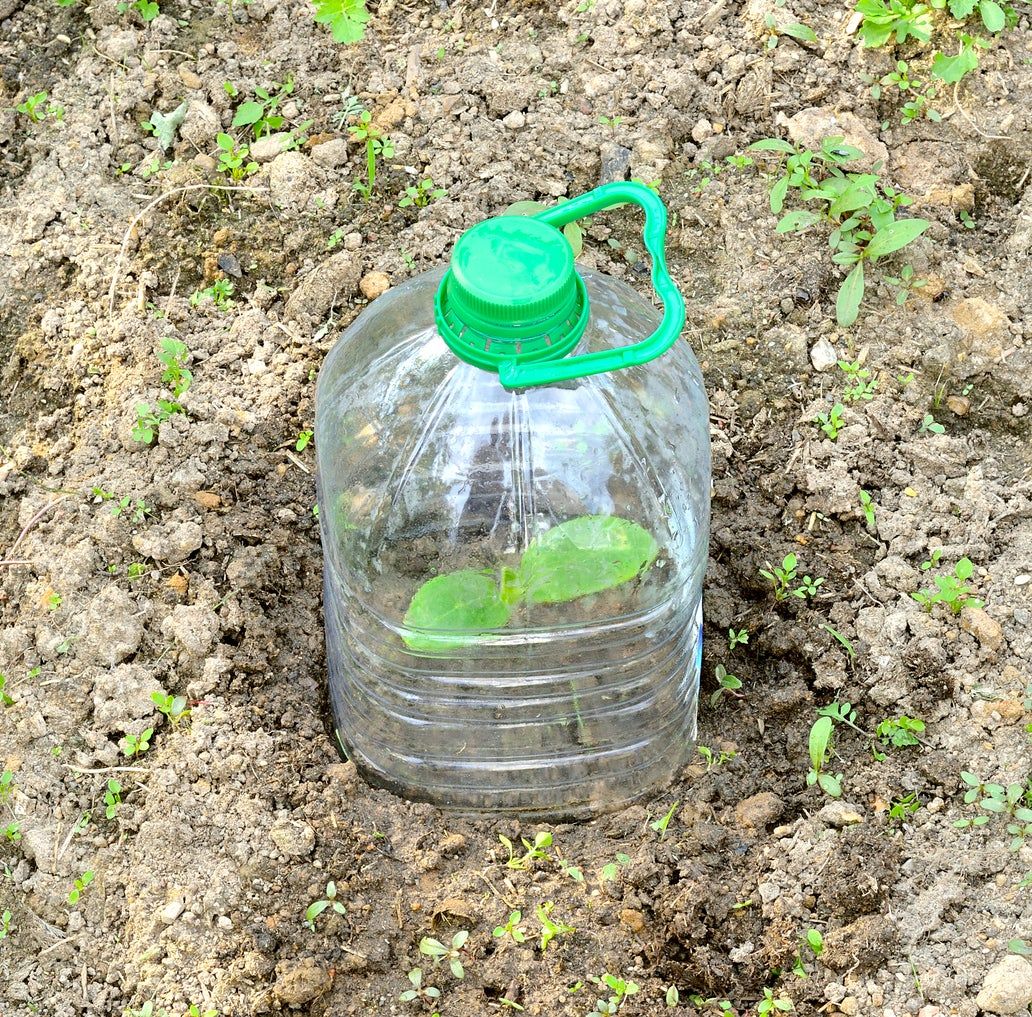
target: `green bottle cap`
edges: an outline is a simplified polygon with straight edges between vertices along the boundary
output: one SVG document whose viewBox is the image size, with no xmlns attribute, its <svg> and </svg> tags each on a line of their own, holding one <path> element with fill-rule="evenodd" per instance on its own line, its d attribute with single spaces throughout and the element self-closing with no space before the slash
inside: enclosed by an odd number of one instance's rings
<svg viewBox="0 0 1032 1017">
<path fill-rule="evenodd" d="M 607 184 L 531 216 L 506 216 L 488 219 L 461 235 L 434 300 L 437 329 L 451 350 L 463 361 L 497 373 L 502 386 L 509 391 L 555 384 L 591 375 L 637 366 L 663 355 L 678 338 L 685 323 L 685 302 L 667 270 L 665 257 L 666 209 L 657 194 L 641 183 L 620 181 Z M 573 253 L 561 229 L 574 220 L 628 204 L 638 205 L 645 213 L 643 242 L 652 259 L 652 283 L 665 312 L 657 329 L 651 335 L 629 344 L 568 357 L 588 325 L 589 307 L 586 286 L 574 267 Z"/>
<path fill-rule="evenodd" d="M 513 215 L 485 220 L 465 232 L 454 247 L 449 268 L 439 288 L 435 303 L 437 326 L 447 345 L 464 361 L 495 371 L 508 359 L 523 362 L 563 356 L 575 347 L 588 322 L 587 289 L 574 267 L 573 251 L 561 231 L 533 218 Z"/>
</svg>

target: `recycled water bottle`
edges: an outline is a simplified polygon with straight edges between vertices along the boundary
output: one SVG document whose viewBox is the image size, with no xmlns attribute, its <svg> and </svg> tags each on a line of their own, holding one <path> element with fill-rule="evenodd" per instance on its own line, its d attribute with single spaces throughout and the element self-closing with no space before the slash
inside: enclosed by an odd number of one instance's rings
<svg viewBox="0 0 1032 1017">
<path fill-rule="evenodd" d="M 539 818 L 582 818 L 618 807 L 667 783 L 693 750 L 702 639 L 701 589 L 707 553 L 711 477 L 707 403 L 697 362 L 681 335 L 685 306 L 665 266 L 666 210 L 657 195 L 638 183 L 612 183 L 531 217 L 503 216 L 476 224 L 456 241 L 449 268 L 419 276 L 388 292 L 363 312 L 330 352 L 318 382 L 316 435 L 330 695 L 338 736 L 365 779 L 409 797 L 472 814 L 510 813 Z M 577 267 L 561 226 L 606 208 L 630 203 L 645 211 L 644 244 L 652 260 L 652 281 L 664 313 L 618 279 Z"/>
</svg>

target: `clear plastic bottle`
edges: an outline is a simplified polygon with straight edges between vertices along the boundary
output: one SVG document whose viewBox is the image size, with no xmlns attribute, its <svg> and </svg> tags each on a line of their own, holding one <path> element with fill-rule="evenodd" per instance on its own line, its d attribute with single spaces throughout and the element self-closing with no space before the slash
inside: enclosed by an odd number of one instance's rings
<svg viewBox="0 0 1032 1017">
<path fill-rule="evenodd" d="M 676 342 L 657 360 L 643 354 L 641 337 L 682 330 L 683 304 L 670 283 L 665 319 L 629 285 L 590 270 L 580 270 L 582 303 L 573 315 L 583 322 L 563 358 L 539 357 L 536 367 L 572 364 L 597 351 L 599 373 L 505 387 L 501 376 L 521 363 L 501 340 L 487 340 L 509 360 L 496 370 L 466 361 L 448 322 L 447 287 L 457 277 L 460 241 L 449 273 L 429 272 L 386 293 L 362 314 L 332 350 L 319 378 L 316 435 L 331 701 L 342 745 L 367 779 L 413 798 L 470 813 L 512 812 L 527 817 L 580 818 L 617 807 L 668 782 L 693 749 L 701 651 L 701 588 L 707 553 L 710 465 L 707 403 L 698 366 L 686 342 Z M 651 215 L 654 280 L 666 274 L 655 198 L 626 183 L 583 196 L 597 202 L 636 201 Z M 604 358 L 620 352 L 628 365 L 605 371 Z M 504 255 L 487 276 L 508 279 Z M 474 247 L 476 271 L 484 276 L 483 251 Z"/>
</svg>

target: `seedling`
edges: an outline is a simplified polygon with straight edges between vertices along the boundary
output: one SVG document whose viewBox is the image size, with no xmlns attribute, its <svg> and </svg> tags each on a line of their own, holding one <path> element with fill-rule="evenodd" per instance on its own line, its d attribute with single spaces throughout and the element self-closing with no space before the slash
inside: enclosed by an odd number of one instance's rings
<svg viewBox="0 0 1032 1017">
<path fill-rule="evenodd" d="M 923 418 L 919 429 L 919 433 L 925 433 L 942 434 L 946 431 L 944 425 L 936 422 L 932 414 L 926 414 Z"/>
<path fill-rule="evenodd" d="M 541 940 L 540 944 L 542 952 L 546 951 L 550 942 L 561 936 L 574 933 L 576 931 L 574 927 L 553 920 L 551 916 L 555 902 L 549 901 L 536 907 L 536 915 L 542 926 Z"/>
<path fill-rule="evenodd" d="M 116 817 L 118 810 L 122 804 L 122 800 L 121 793 L 123 789 L 121 784 L 117 779 L 111 778 L 107 781 L 107 786 L 104 794 L 105 814 L 106 819 L 112 820 Z"/>
<path fill-rule="evenodd" d="M 795 961 L 792 971 L 799 977 L 808 979 L 809 975 L 804 966 L 802 951 L 809 948 L 815 960 L 820 958 L 824 948 L 822 935 L 817 929 L 809 929 L 800 948 L 800 952 L 796 954 Z"/>
<path fill-rule="evenodd" d="M 336 899 L 337 893 L 335 882 L 331 880 L 326 884 L 325 897 L 312 902 L 305 911 L 303 921 L 304 926 L 315 932 L 317 918 L 328 909 L 341 916 L 346 913 L 345 906 Z"/>
<path fill-rule="evenodd" d="M 29 96 L 21 103 L 15 107 L 16 111 L 28 117 L 32 123 L 41 123 L 49 116 L 53 115 L 55 119 L 59 120 L 63 118 L 64 110 L 60 107 L 52 105 L 48 102 L 49 95 L 45 90 Z"/>
<path fill-rule="evenodd" d="M 608 863 L 600 870 L 600 879 L 602 882 L 615 880 L 621 867 L 628 865 L 631 861 L 630 857 L 624 853 L 617 853 L 615 862 Z"/>
<path fill-rule="evenodd" d="M 153 735 L 153 728 L 147 728 L 138 735 L 127 733 L 124 738 L 123 752 L 126 757 L 132 758 L 142 754 L 148 750 L 150 746 L 150 740 Z"/>
<path fill-rule="evenodd" d="M 189 353 L 185 344 L 180 341 L 166 337 L 161 340 L 157 356 L 163 367 L 162 381 L 170 385 L 174 399 L 158 399 L 156 408 L 146 403 L 139 403 L 136 407 L 137 421 L 132 430 L 133 439 L 149 445 L 153 442 L 160 425 L 177 413 L 186 413 L 185 409 L 178 401 L 192 384 L 192 374 L 185 366 Z M 103 499 L 107 493 L 95 487 L 93 492 Z M 143 512 L 148 510 L 141 502 Z"/>
<path fill-rule="evenodd" d="M 679 807 L 680 803 L 679 801 L 673 804 L 665 815 L 649 824 L 651 829 L 659 834 L 660 840 L 665 837 L 668 827 L 675 813 Z"/>
<path fill-rule="evenodd" d="M 516 603 L 547 604 L 564 603 L 612 588 L 637 578 L 650 566 L 660 550 L 651 535 L 636 523 L 613 516 L 581 516 L 553 527 L 530 541 L 515 568 L 508 566 L 483 571 L 465 570 L 439 575 L 427 581 L 415 592 L 403 622 L 410 631 L 402 636 L 408 647 L 419 652 L 454 650 L 475 641 L 483 631 L 505 627 Z"/>
<path fill-rule="evenodd" d="M 732 751 L 733 752 L 720 751 L 719 756 L 716 756 L 710 747 L 703 745 L 697 745 L 697 752 L 702 756 L 706 763 L 706 767 L 707 771 L 715 767 L 719 767 L 736 758 L 739 753 Z"/>
<path fill-rule="evenodd" d="M 876 527 L 876 517 L 874 505 L 872 497 L 869 492 L 861 489 L 859 495 L 859 500 L 868 530 L 875 531 Z"/>
<path fill-rule="evenodd" d="M 295 450 L 298 452 L 303 452 L 308 445 L 310 443 L 314 433 L 312 430 L 302 430 L 299 434 L 295 443 Z"/>
<path fill-rule="evenodd" d="M 87 889 L 94 879 L 94 872 L 87 870 L 74 880 L 73 888 L 69 892 L 67 896 L 67 902 L 72 905 L 77 904 Z"/>
<path fill-rule="evenodd" d="M 447 195 L 447 190 L 442 187 L 437 187 L 431 178 L 425 178 L 415 185 L 405 187 L 399 202 L 399 207 L 412 207 L 423 208 L 435 201 Z"/>
<path fill-rule="evenodd" d="M 960 776 L 967 789 L 964 795 L 965 804 L 977 803 L 986 815 L 980 815 L 955 821 L 952 826 L 959 829 L 972 828 L 986 825 L 992 815 L 1005 815 L 1010 821 L 1006 828 L 1012 839 L 1009 846 L 1012 851 L 1019 851 L 1032 836 L 1032 778 L 1023 784 L 1014 782 L 1005 787 L 1001 784 L 982 782 L 975 774 L 965 771 Z"/>
<path fill-rule="evenodd" d="M 469 936 L 468 931 L 461 930 L 452 937 L 449 946 L 432 937 L 425 937 L 420 941 L 419 952 L 433 959 L 435 967 L 446 959 L 453 976 L 458 979 L 463 979 L 465 974 L 462 962 L 462 955 Z"/>
<path fill-rule="evenodd" d="M 901 824 L 910 816 L 917 812 L 923 806 L 916 792 L 911 792 L 896 799 L 892 802 L 888 814 L 890 819 L 898 822 Z"/>
<path fill-rule="evenodd" d="M 495 927 L 492 934 L 494 938 L 503 938 L 508 937 L 514 943 L 520 944 L 526 941 L 526 935 L 519 926 L 522 920 L 522 911 L 516 910 L 511 912 L 505 925 Z"/>
<path fill-rule="evenodd" d="M 924 733 L 925 725 L 923 721 L 903 715 L 896 719 L 886 719 L 879 724 L 876 730 L 876 734 L 883 744 L 899 748 L 920 744 L 919 734 Z"/>
<path fill-rule="evenodd" d="M 830 440 L 835 441 L 840 431 L 845 425 L 842 417 L 845 407 L 840 403 L 835 403 L 828 412 L 819 412 L 814 419 L 819 428 Z"/>
<path fill-rule="evenodd" d="M 232 298 L 235 292 L 235 284 L 229 278 L 222 278 L 216 280 L 208 287 L 195 291 L 190 298 L 190 305 L 196 307 L 206 298 L 210 298 L 216 308 L 221 311 L 225 311 L 235 306 L 235 302 Z"/>
<path fill-rule="evenodd" d="M 55 591 L 49 594 L 46 599 L 47 606 L 51 611 L 55 611 L 59 609 L 63 601 L 62 595 Z"/>
<path fill-rule="evenodd" d="M 545 831 L 539 831 L 535 836 L 533 843 L 526 838 L 521 838 L 522 843 L 527 850 L 523 856 L 515 857 L 511 840 L 500 834 L 499 841 L 507 848 L 509 855 L 506 864 L 508 868 L 519 870 L 528 870 L 533 862 L 537 860 L 549 860 L 547 849 L 552 846 L 552 833 Z"/>
<path fill-rule="evenodd" d="M 153 0 L 133 0 L 133 2 L 121 2 L 116 5 L 116 9 L 119 14 L 125 14 L 130 11 L 137 13 L 144 22 L 147 23 L 154 20 L 160 12 L 158 3 Z"/>
<path fill-rule="evenodd" d="M 432 986 L 424 986 L 422 968 L 415 968 L 408 972 L 408 979 L 413 987 L 401 993 L 399 1000 L 403 1002 L 409 1002 L 421 1000 L 429 1004 L 438 1000 L 441 995 L 440 990 Z"/>
<path fill-rule="evenodd" d="M 608 1015 L 616 1014 L 628 997 L 636 994 L 641 990 L 636 982 L 623 979 L 605 972 L 600 979 L 596 978 L 590 979 L 599 986 L 605 985 L 612 993 L 608 999 L 599 999 L 593 1012 Z"/>
<path fill-rule="evenodd" d="M 774 14 L 768 13 L 765 17 L 764 22 L 766 38 L 765 47 L 769 52 L 776 49 L 782 36 L 786 36 L 800 42 L 817 43 L 817 37 L 813 30 L 803 23 L 794 23 L 779 27 Z"/>
<path fill-rule="evenodd" d="M 716 666 L 715 675 L 718 682 L 718 688 L 710 695 L 710 706 L 714 709 L 718 707 L 724 694 L 727 693 L 737 699 L 744 699 L 743 695 L 739 694 L 739 690 L 743 687 L 742 681 L 736 676 L 727 672 L 722 664 Z"/>
<path fill-rule="evenodd" d="M 366 25 L 370 16 L 366 6 L 366 0 L 314 0 L 316 23 L 328 25 L 335 42 L 348 44 L 360 41 L 365 37 Z"/>
<path fill-rule="evenodd" d="M 764 987 L 764 998 L 757 1003 L 756 1010 L 758 1017 L 764 1017 L 781 1012 L 788 1012 L 794 1009 L 792 1001 L 784 995 L 775 996 L 771 989 Z"/>
<path fill-rule="evenodd" d="M 784 557 L 780 566 L 774 566 L 767 562 L 767 569 L 760 569 L 760 575 L 771 583 L 774 589 L 775 599 L 780 602 L 786 599 L 791 593 L 791 583 L 795 580 L 798 561 L 797 557 L 794 553 L 790 553 Z"/>
<path fill-rule="evenodd" d="M 667 986 L 664 997 L 666 1005 L 672 1008 L 678 1006 L 680 1002 L 680 996 L 678 988 L 675 985 Z"/>
<path fill-rule="evenodd" d="M 749 640 L 749 631 L 745 629 L 736 630 L 732 628 L 728 628 L 728 633 L 729 651 L 734 651 L 736 646 L 748 644 Z"/>
<path fill-rule="evenodd" d="M 199 1008 L 197 1004 L 191 1004 L 184 1017 L 219 1017 L 217 1009 L 209 1008 L 202 1012 Z"/>
<path fill-rule="evenodd" d="M 136 501 L 128 496 L 121 497 L 98 486 L 94 486 L 91 490 L 95 503 L 112 502 L 112 515 L 118 517 L 127 514 L 133 523 L 142 522 L 146 515 L 152 514 L 152 508 L 142 499 Z"/>
<path fill-rule="evenodd" d="M 6 691 L 7 679 L 6 675 L 0 673 L 0 706 L 5 708 L 14 705 L 14 700 Z"/>
<path fill-rule="evenodd" d="M 152 692 L 151 699 L 160 713 L 166 716 L 173 727 L 177 727 L 180 722 L 190 714 L 186 697 L 179 695 L 164 694 L 160 690 Z"/>
<path fill-rule="evenodd" d="M 0 942 L 11 935 L 12 913 L 8 910 L 4 910 L 0 916 Z"/>
<path fill-rule="evenodd" d="M 851 362 L 844 360 L 840 360 L 836 363 L 846 376 L 848 385 L 843 393 L 843 397 L 846 402 L 857 401 L 868 401 L 872 399 L 878 384 L 877 379 L 872 377 L 870 370 L 862 366 L 860 361 Z"/>
<path fill-rule="evenodd" d="M 285 118 L 277 112 L 284 99 L 293 93 L 295 85 L 289 77 L 284 83 L 274 82 L 267 89 L 260 87 L 255 89 L 256 99 L 244 102 L 237 109 L 231 124 L 231 128 L 249 127 L 253 129 L 254 139 L 258 140 L 281 129 L 285 123 Z"/>
<path fill-rule="evenodd" d="M 608 128 L 613 132 L 623 123 L 624 119 L 622 116 L 611 116 L 603 115 L 598 118 L 598 123 L 603 126 Z"/>
<path fill-rule="evenodd" d="M 840 798 L 842 794 L 842 773 L 832 774 L 823 770 L 832 755 L 833 721 L 829 716 L 820 716 L 811 729 L 809 739 L 809 752 L 811 764 L 806 780 L 808 786 L 818 785 L 825 793 L 834 798 Z"/>
<path fill-rule="evenodd" d="M 372 196 L 376 181 L 378 158 L 389 159 L 393 157 L 395 150 L 393 141 L 383 135 L 381 131 L 372 124 L 372 115 L 368 110 L 364 110 L 359 117 L 358 122 L 348 128 L 353 140 L 364 143 L 366 152 L 366 182 L 355 181 L 353 186 L 366 201 Z"/>
<path fill-rule="evenodd" d="M 913 592 L 911 597 L 929 611 L 938 603 L 946 604 L 953 614 L 957 615 L 966 607 L 979 608 L 983 607 L 983 601 L 972 596 L 972 590 L 967 583 L 973 576 L 974 567 L 970 560 L 965 557 L 957 561 L 952 573 L 940 574 L 934 577 L 935 589 Z"/>
<path fill-rule="evenodd" d="M 782 173 L 770 190 L 770 208 L 776 215 L 782 212 L 790 188 L 795 189 L 802 201 L 821 201 L 820 211 L 796 210 L 786 213 L 778 222 L 777 231 L 799 233 L 822 221 L 833 227 L 828 242 L 836 265 L 852 268 L 840 287 L 836 303 L 836 319 L 841 328 L 855 323 L 865 289 L 864 263 L 875 263 L 907 246 L 929 227 L 929 222 L 922 219 L 895 220 L 896 210 L 913 202 L 879 179 L 877 173 L 848 172 L 841 167 L 863 156 L 860 150 L 845 143 L 843 137 L 830 137 L 823 140 L 819 153 L 797 149 L 781 139 L 765 139 L 750 145 L 750 150 L 775 153 L 786 156 Z"/>
<path fill-rule="evenodd" d="M 218 149 L 218 159 L 217 172 L 222 174 L 234 183 L 238 183 L 251 174 L 258 172 L 259 168 L 258 163 L 249 158 L 250 151 L 247 145 L 239 142 L 231 136 L 225 133 L 219 133 L 216 138 L 216 142 Z"/>
<path fill-rule="evenodd" d="M 9 802 L 13 793 L 15 786 L 13 771 L 5 769 L 0 774 L 0 805 Z"/>
<path fill-rule="evenodd" d="M 0 828 L 0 835 L 5 840 L 13 844 L 17 843 L 22 839 L 20 823 L 17 821 L 12 821 Z"/>
</svg>

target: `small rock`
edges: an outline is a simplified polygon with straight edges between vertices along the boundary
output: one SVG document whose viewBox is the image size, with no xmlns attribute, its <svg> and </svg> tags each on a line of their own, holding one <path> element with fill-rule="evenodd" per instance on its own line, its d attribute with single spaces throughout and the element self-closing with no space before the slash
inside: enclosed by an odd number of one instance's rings
<svg viewBox="0 0 1032 1017">
<path fill-rule="evenodd" d="M 817 815 L 818 819 L 833 827 L 839 828 L 864 823 L 864 817 L 857 807 L 841 801 L 832 801 L 823 807 Z"/>
<path fill-rule="evenodd" d="M 166 925 L 171 925 L 182 915 L 185 910 L 185 903 L 181 900 L 177 899 L 170 902 L 163 908 L 160 914 L 161 921 Z"/>
<path fill-rule="evenodd" d="M 217 258 L 217 267 L 226 274 L 234 278 L 241 278 L 243 273 L 239 261 L 234 255 L 225 252 L 219 254 Z"/>
<path fill-rule="evenodd" d="M 620 913 L 620 922 L 633 933 L 642 933 L 646 927 L 646 920 L 644 914 L 640 911 L 632 909 L 622 909 Z"/>
<path fill-rule="evenodd" d="M 280 851 L 288 856 L 301 857 L 310 854 L 315 844 L 315 831 L 307 822 L 281 819 L 275 822 L 270 831 L 270 837 Z"/>
<path fill-rule="evenodd" d="M 251 159 L 259 163 L 267 163 L 272 161 L 278 156 L 286 151 L 291 139 L 291 135 L 285 131 L 268 135 L 256 141 L 251 145 L 249 150 Z"/>
<path fill-rule="evenodd" d="M 971 337 L 982 338 L 1007 329 L 1009 321 L 1006 315 L 996 306 L 979 297 L 962 300 L 952 311 L 952 318 L 959 328 Z"/>
<path fill-rule="evenodd" d="M 953 413 L 958 416 L 966 416 L 970 411 L 970 401 L 967 397 L 961 396 L 951 395 L 946 398 L 946 407 Z"/>
<path fill-rule="evenodd" d="M 739 802 L 735 808 L 735 815 L 738 825 L 749 828 L 762 829 L 779 818 L 784 808 L 784 804 L 781 798 L 772 792 L 761 792 Z"/>
<path fill-rule="evenodd" d="M 838 1005 L 841 1013 L 854 1017 L 859 1011 L 859 1005 L 856 997 L 851 996 L 847 996 L 842 999 Z"/>
<path fill-rule="evenodd" d="M 347 142 L 340 138 L 333 138 L 311 148 L 311 155 L 314 162 L 327 168 L 338 168 L 346 164 L 349 156 Z"/>
<path fill-rule="evenodd" d="M 599 180 L 600 184 L 626 180 L 629 174 L 632 150 L 608 140 L 600 145 L 600 160 L 601 164 Z"/>
<path fill-rule="evenodd" d="M 915 206 L 927 205 L 947 207 L 957 211 L 963 210 L 971 212 L 974 208 L 975 198 L 974 186 L 967 182 L 953 187 L 939 188 L 933 188 L 922 198 L 915 202 Z"/>
<path fill-rule="evenodd" d="M 518 130 L 523 128 L 526 123 L 526 117 L 524 113 L 518 110 L 515 110 L 506 115 L 502 120 L 502 124 L 507 128 L 511 130 Z"/>
<path fill-rule="evenodd" d="M 294 151 L 286 151 L 275 157 L 269 165 L 269 184 L 272 202 L 276 207 L 301 209 L 307 205 L 315 187 L 313 177 L 311 160 L 300 152 Z"/>
<path fill-rule="evenodd" d="M 155 560 L 176 563 L 184 560 L 192 553 L 200 548 L 203 542 L 203 530 L 198 523 L 190 521 L 163 526 L 152 526 L 141 533 L 133 536 L 132 541 L 134 548 L 142 554 Z"/>
<path fill-rule="evenodd" d="M 361 275 L 361 265 L 351 252 L 345 251 L 336 254 L 322 262 L 302 279 L 296 290 L 288 298 L 285 310 L 287 319 L 307 318 L 320 321 L 332 305 L 345 302 L 353 296 L 358 286 Z"/>
<path fill-rule="evenodd" d="M 275 998 L 286 1005 L 299 1006 L 312 1000 L 329 990 L 332 983 L 332 979 L 327 969 L 309 958 L 295 964 L 284 962 L 277 966 L 278 977 L 272 991 Z"/>
<path fill-rule="evenodd" d="M 979 1008 L 993 1014 L 1008 1015 L 1024 1012 L 1032 1000 L 1032 964 L 1020 956 L 1008 956 L 992 967 L 987 973 L 975 1002 Z"/>
<path fill-rule="evenodd" d="M 193 90 L 200 90 L 203 86 L 203 82 L 200 76 L 199 76 L 184 63 L 179 65 L 178 72 L 180 79 L 186 88 Z"/>
<path fill-rule="evenodd" d="M 120 63 L 135 52 L 139 46 L 139 38 L 137 32 L 131 29 L 117 30 L 113 31 L 105 39 L 103 32 L 97 43 L 97 50 L 112 60 Z"/>
<path fill-rule="evenodd" d="M 694 141 L 701 143 L 714 134 L 713 124 L 707 119 L 703 118 L 698 121 L 691 130 L 691 136 Z"/>
<path fill-rule="evenodd" d="M 837 365 L 838 356 L 834 347 L 826 338 L 820 337 L 810 350 L 810 360 L 815 370 L 821 373 Z"/>
<path fill-rule="evenodd" d="M 390 282 L 388 277 L 385 273 L 378 271 L 372 271 L 363 276 L 359 284 L 359 289 L 362 295 L 368 300 L 373 300 L 379 297 L 390 288 Z"/>
<path fill-rule="evenodd" d="M 186 115 L 179 129 L 179 135 L 181 139 L 201 149 L 208 147 L 213 141 L 221 129 L 220 117 L 210 105 L 198 100 L 192 100 L 189 105 Z"/>
<path fill-rule="evenodd" d="M 1001 625 L 989 616 L 983 609 L 971 607 L 965 607 L 961 615 L 961 627 L 974 636 L 982 646 L 994 652 L 999 650 L 1003 644 L 1003 631 Z"/>
<path fill-rule="evenodd" d="M 212 173 L 216 170 L 217 166 L 216 160 L 206 153 L 199 153 L 190 161 L 205 173 Z"/>
</svg>

